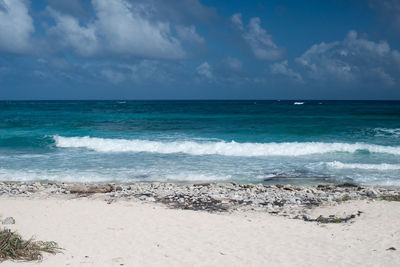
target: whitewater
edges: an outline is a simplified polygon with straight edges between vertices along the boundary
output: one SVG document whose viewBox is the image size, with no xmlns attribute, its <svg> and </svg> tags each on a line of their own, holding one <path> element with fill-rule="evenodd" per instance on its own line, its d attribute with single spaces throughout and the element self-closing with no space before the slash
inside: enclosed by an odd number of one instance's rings
<svg viewBox="0 0 400 267">
<path fill-rule="evenodd" d="M 238 143 L 234 141 L 228 142 L 210 142 L 200 143 L 187 141 L 181 142 L 162 142 L 143 140 L 110 139 L 86 137 L 71 137 L 53 136 L 56 146 L 67 148 L 85 148 L 101 152 L 143 152 L 169 154 L 174 153 L 183 153 L 191 155 L 207 155 L 240 156 L 244 157 L 261 156 L 297 156 L 336 152 L 341 152 L 354 153 L 358 151 L 364 151 L 372 153 L 384 153 L 400 155 L 400 147 L 383 146 L 359 143 L 352 144 L 344 143 L 301 142 L 271 143 Z"/>
<path fill-rule="evenodd" d="M 276 184 L 309 184 L 350 182 L 369 185 L 400 185 L 400 102 L 394 101 L 224 101 L 122 101 L 0 101 L 0 181 L 22 181 L 131 182 L 163 181 L 176 183 L 199 182 L 226 182 Z"/>
</svg>

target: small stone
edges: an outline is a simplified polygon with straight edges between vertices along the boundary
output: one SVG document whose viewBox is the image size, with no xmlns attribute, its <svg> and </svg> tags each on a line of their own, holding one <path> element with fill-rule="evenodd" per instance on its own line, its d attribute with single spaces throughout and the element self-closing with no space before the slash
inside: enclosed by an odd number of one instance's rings
<svg viewBox="0 0 400 267">
<path fill-rule="evenodd" d="M 369 197 L 376 198 L 377 196 L 377 192 L 376 191 L 371 189 L 372 190 L 368 190 L 367 192 L 367 196 Z"/>
<path fill-rule="evenodd" d="M 307 221 L 315 221 L 317 220 L 317 216 L 308 214 L 304 214 L 303 217 L 304 220 Z"/>
<path fill-rule="evenodd" d="M 390 250 L 395 251 L 397 249 L 394 247 L 390 247 L 387 249 L 385 250 Z"/>
<path fill-rule="evenodd" d="M 15 224 L 15 219 L 12 217 L 9 217 L 5 218 L 3 221 L 2 219 L 2 224 Z"/>
<path fill-rule="evenodd" d="M 357 187 L 359 186 L 353 183 L 345 182 L 345 183 L 337 185 L 337 187 Z"/>
</svg>

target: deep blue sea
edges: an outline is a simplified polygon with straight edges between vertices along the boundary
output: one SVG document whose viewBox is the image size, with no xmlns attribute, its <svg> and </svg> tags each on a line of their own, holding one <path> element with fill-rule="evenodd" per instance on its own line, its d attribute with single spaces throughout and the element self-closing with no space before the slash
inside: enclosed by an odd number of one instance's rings
<svg viewBox="0 0 400 267">
<path fill-rule="evenodd" d="M 0 180 L 11 181 L 46 180 L 92 182 L 105 181 L 132 182 L 141 181 L 198 182 L 211 181 L 215 182 L 278 183 L 304 184 L 353 182 L 363 184 L 400 185 L 400 101 L 199 101 L 0 101 Z"/>
</svg>

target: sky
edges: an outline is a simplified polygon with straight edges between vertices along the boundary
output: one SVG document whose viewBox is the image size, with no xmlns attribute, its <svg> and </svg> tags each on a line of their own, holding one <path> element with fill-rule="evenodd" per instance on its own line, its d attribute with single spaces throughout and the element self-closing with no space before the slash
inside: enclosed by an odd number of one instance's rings
<svg viewBox="0 0 400 267">
<path fill-rule="evenodd" d="M 33 99 L 194 99 L 321 99 L 400 100 L 400 1 L 394 0 L 292 0 L 244 1 L 234 0 L 65 0 L 0 0 L 0 99 L 6 100 Z"/>
</svg>

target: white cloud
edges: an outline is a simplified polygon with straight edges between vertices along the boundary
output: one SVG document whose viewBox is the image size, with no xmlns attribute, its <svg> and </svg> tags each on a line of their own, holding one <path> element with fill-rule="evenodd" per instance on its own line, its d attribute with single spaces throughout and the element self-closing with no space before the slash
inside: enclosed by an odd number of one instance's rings
<svg viewBox="0 0 400 267">
<path fill-rule="evenodd" d="M 318 80 L 332 80 L 350 82 L 371 80 L 375 79 L 388 85 L 394 85 L 394 80 L 391 74 L 399 63 L 397 61 L 399 53 L 397 50 L 392 50 L 386 41 L 374 42 L 364 38 L 359 38 L 357 32 L 353 31 L 349 31 L 346 37 L 343 41 L 335 41 L 337 42 L 315 44 L 309 49 L 296 59 L 296 61 L 310 78 Z"/>
<path fill-rule="evenodd" d="M 112 51 L 118 53 L 127 53 L 145 57 L 164 58 L 174 59 L 186 57 L 183 50 L 179 41 L 171 35 L 169 23 L 157 22 L 153 23 L 146 19 L 141 13 L 140 7 L 135 8 L 129 3 L 123 0 L 105 1 L 107 0 L 93 0 L 94 9 L 98 18 L 96 24 L 99 30 L 99 34 L 103 35 L 106 42 L 106 46 Z"/>
<path fill-rule="evenodd" d="M 229 69 L 237 71 L 242 69 L 242 63 L 239 59 L 232 57 L 228 57 L 223 60 L 223 61 L 225 64 Z"/>
<path fill-rule="evenodd" d="M 387 73 L 380 67 L 375 67 L 377 68 L 372 68 L 370 72 L 372 75 L 376 77 L 386 85 L 389 86 L 393 86 L 395 85 L 395 81 L 393 77 Z"/>
<path fill-rule="evenodd" d="M 32 19 L 28 12 L 28 7 L 26 1 L 20 0 L 0 0 L 0 51 L 15 53 L 25 53 L 31 50 L 30 42 L 31 36 L 34 31 L 34 28 Z"/>
<path fill-rule="evenodd" d="M 101 73 L 106 79 L 112 83 L 117 84 L 123 82 L 125 80 L 125 76 L 122 73 L 108 69 L 105 69 L 101 71 Z"/>
<path fill-rule="evenodd" d="M 233 15 L 232 14 L 231 20 L 234 26 L 238 28 L 239 30 L 243 31 L 244 29 L 243 23 L 242 20 L 242 15 L 241 13 L 237 13 Z"/>
<path fill-rule="evenodd" d="M 243 24 L 242 17 L 240 13 L 234 14 L 231 18 L 232 23 L 236 28 L 237 30 L 241 32 L 241 36 L 251 49 L 254 55 L 258 59 L 268 61 L 275 61 L 283 58 L 285 54 L 284 50 L 276 45 L 273 41 L 271 35 L 268 34 L 266 30 L 261 27 L 261 20 L 257 17 L 251 18 L 249 23 L 246 28 Z"/>
<path fill-rule="evenodd" d="M 49 34 L 57 38 L 63 46 L 69 46 L 73 48 L 80 54 L 85 56 L 89 56 L 94 54 L 99 51 L 98 37 L 96 33 L 96 28 L 94 24 L 90 24 L 86 27 L 80 25 L 77 19 L 69 15 L 65 15 L 58 12 L 50 8 L 48 10 L 56 22 L 56 26 L 49 29 Z"/>
<path fill-rule="evenodd" d="M 209 79 L 213 78 L 213 74 L 211 68 L 211 66 L 207 63 L 209 62 L 205 62 L 201 64 L 196 68 L 198 74 Z"/>
<path fill-rule="evenodd" d="M 148 81 L 163 83 L 168 83 L 172 81 L 170 77 L 170 73 L 166 71 L 165 66 L 158 61 L 152 60 L 142 60 L 136 64 L 127 66 L 131 73 L 131 77 L 134 81 L 139 82 L 150 82 Z"/>
<path fill-rule="evenodd" d="M 393 50 L 392 53 L 392 57 L 398 70 L 400 71 L 400 52 L 396 50 Z"/>
<path fill-rule="evenodd" d="M 194 43 L 203 44 L 204 42 L 204 38 L 199 35 L 196 31 L 196 29 L 194 25 L 188 26 L 180 25 L 176 25 L 175 28 L 180 39 Z"/>
<path fill-rule="evenodd" d="M 302 76 L 298 73 L 294 71 L 290 68 L 288 68 L 288 60 L 283 60 L 283 61 L 276 63 L 270 65 L 270 69 L 271 73 L 276 74 L 283 75 L 292 79 L 296 81 L 302 82 L 303 80 Z"/>
<path fill-rule="evenodd" d="M 128 1 L 122 0 L 115 0 L 111 1 L 101 0 L 92 0 L 92 4 L 96 15 L 96 19 L 89 22 L 86 26 L 82 26 L 77 19 L 68 15 L 53 12 L 49 12 L 56 21 L 56 25 L 50 29 L 49 33 L 60 38 L 60 41 L 72 47 L 79 53 L 86 56 L 105 52 L 117 54 L 130 55 L 147 58 L 179 59 L 184 58 L 186 54 L 181 45 L 180 41 L 171 34 L 170 24 L 166 22 L 152 22 L 146 18 L 143 11 L 148 6 L 138 5 L 132 6 Z"/>
<path fill-rule="evenodd" d="M 138 83 L 142 84 L 149 83 L 156 83 L 160 85 L 164 85 L 173 83 L 178 80 L 182 79 L 182 77 L 187 75 L 187 69 L 182 67 L 182 65 L 178 63 L 172 61 L 154 60 L 142 59 L 144 60 L 139 60 L 134 64 L 119 64 L 113 67 L 121 73 L 124 73 L 124 77 L 128 80 Z"/>
</svg>

